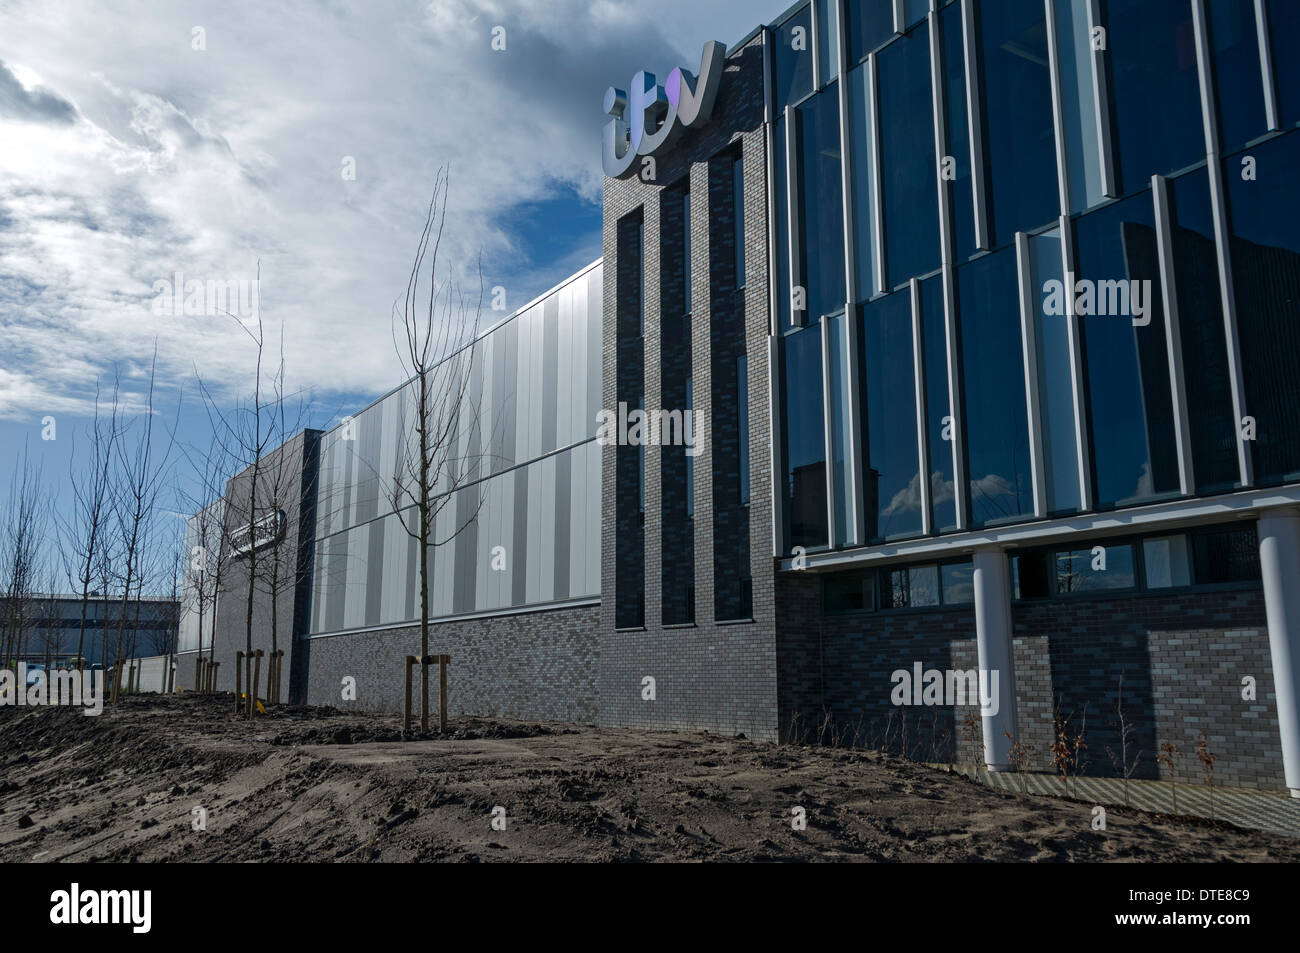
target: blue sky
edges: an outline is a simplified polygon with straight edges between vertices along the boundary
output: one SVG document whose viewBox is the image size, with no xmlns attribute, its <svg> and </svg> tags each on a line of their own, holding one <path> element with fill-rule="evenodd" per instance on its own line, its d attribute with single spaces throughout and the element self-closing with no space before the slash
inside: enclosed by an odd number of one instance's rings
<svg viewBox="0 0 1300 953">
<path fill-rule="evenodd" d="M 205 447 L 207 426 L 194 381 L 200 374 L 219 402 L 230 403 L 250 387 L 253 353 L 243 329 L 227 315 L 159 313 L 160 281 L 252 282 L 260 265 L 259 310 L 271 334 L 284 333 L 287 386 L 310 396 L 309 425 L 325 427 L 401 383 L 390 334 L 390 308 L 402 289 L 437 167 L 451 167 L 448 231 L 454 261 L 483 260 L 486 285 L 505 287 L 508 310 L 516 308 L 600 255 L 600 103 L 606 85 L 627 83 L 633 71 L 695 64 L 706 39 L 732 43 L 781 9 L 732 0 L 702 4 L 688 0 L 461 0 L 286 3 L 48 0 L 0 2 L 0 500 L 16 455 L 25 443 L 58 497 L 64 498 L 73 435 L 85 426 L 96 382 L 120 373 L 128 410 L 140 409 L 148 361 L 157 345 L 162 414 L 171 421 L 180 394 L 180 440 Z M 58 439 L 41 441 L 41 420 L 55 417 Z"/>
</svg>

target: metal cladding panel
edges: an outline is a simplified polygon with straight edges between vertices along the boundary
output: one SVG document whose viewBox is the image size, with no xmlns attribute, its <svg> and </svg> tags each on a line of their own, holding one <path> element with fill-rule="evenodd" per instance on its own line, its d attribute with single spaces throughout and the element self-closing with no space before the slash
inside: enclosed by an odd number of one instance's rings
<svg viewBox="0 0 1300 953">
<path fill-rule="evenodd" d="M 440 503 L 434 546 L 429 547 L 431 613 L 435 617 L 524 607 L 599 595 L 599 449 L 595 443 L 596 414 L 601 405 L 602 267 L 598 264 L 529 305 L 431 371 L 435 392 L 446 392 L 464 374 L 469 374 L 467 402 L 451 428 L 454 443 L 448 455 L 462 477 L 440 474 L 433 493 L 452 497 Z M 415 526 L 417 510 L 410 498 L 402 498 L 400 480 L 410 484 L 417 390 L 414 380 L 354 415 L 322 437 L 317 502 L 315 573 L 310 627 L 312 635 L 414 622 L 420 613 L 418 545 L 407 529 Z M 493 568 L 494 552 L 499 545 L 505 568 Z"/>
</svg>

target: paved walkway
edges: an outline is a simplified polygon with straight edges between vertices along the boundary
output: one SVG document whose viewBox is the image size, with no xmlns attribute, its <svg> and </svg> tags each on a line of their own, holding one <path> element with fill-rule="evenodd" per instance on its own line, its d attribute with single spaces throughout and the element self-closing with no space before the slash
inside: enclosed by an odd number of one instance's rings
<svg viewBox="0 0 1300 953">
<path fill-rule="evenodd" d="M 1288 793 L 1216 786 L 1212 790 L 1204 784 L 1178 783 L 1176 787 L 1177 813 L 1227 821 L 1243 827 L 1300 837 L 1300 799 L 1290 797 Z M 967 766 L 958 766 L 955 770 L 1002 790 L 1020 793 L 1022 778 L 1026 792 L 1037 795 L 1068 796 L 1106 806 L 1125 806 L 1124 781 L 1116 778 L 1078 778 L 1067 785 L 1058 775 L 1043 773 L 990 773 Z M 1129 780 L 1128 785 L 1128 804 L 1134 808 L 1157 813 L 1174 814 L 1175 785 L 1165 781 Z"/>
</svg>

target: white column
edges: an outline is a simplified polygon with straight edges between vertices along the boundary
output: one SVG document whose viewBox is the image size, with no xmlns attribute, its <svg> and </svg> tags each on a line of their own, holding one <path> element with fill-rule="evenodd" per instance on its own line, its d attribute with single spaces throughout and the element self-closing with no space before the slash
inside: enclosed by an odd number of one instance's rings
<svg viewBox="0 0 1300 953">
<path fill-rule="evenodd" d="M 1265 601 L 1285 782 L 1293 797 L 1300 797 L 1300 513 L 1279 511 L 1262 514 L 1258 523 L 1260 563 Z"/>
<path fill-rule="evenodd" d="M 1008 771 L 1014 768 L 1009 751 L 1017 735 L 1016 698 L 1008 560 L 1002 549 L 977 550 L 973 556 L 973 571 L 978 659 L 982 684 L 986 678 L 992 704 L 981 712 L 985 761 L 990 771 Z"/>
</svg>

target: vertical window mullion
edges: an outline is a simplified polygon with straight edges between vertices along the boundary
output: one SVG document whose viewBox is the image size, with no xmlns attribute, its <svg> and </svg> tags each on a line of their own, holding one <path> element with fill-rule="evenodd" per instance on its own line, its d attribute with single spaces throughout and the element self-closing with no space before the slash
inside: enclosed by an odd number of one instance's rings
<svg viewBox="0 0 1300 953">
<path fill-rule="evenodd" d="M 972 195 L 977 248 L 983 250 L 991 249 L 986 197 L 987 186 L 983 150 L 983 130 L 981 104 L 982 79 L 978 67 L 974 15 L 974 0 L 962 0 L 963 48 L 966 76 L 967 124 L 971 158 Z"/>
<path fill-rule="evenodd" d="M 873 154 L 871 186 L 874 192 L 873 213 L 873 240 L 876 263 L 876 288 L 872 291 L 879 294 L 887 291 L 887 284 L 883 228 L 883 191 L 882 156 L 880 142 L 880 119 L 878 57 L 873 52 L 868 59 L 869 88 L 867 97 L 869 112 L 868 122 L 871 133 L 871 146 Z"/>
<path fill-rule="evenodd" d="M 932 10 L 928 19 L 931 60 L 931 78 L 935 157 L 935 179 L 937 184 L 940 234 L 940 264 L 952 263 L 954 257 L 953 245 L 950 188 L 941 173 L 944 159 L 948 154 L 949 145 L 944 117 L 946 110 L 946 87 L 943 79 L 942 58 L 943 52 L 938 14 Z"/>
<path fill-rule="evenodd" d="M 809 42 L 810 52 L 812 56 L 812 87 L 814 92 L 819 91 L 825 81 L 821 74 L 821 55 L 819 16 L 821 5 L 832 0 L 810 0 L 809 8 L 810 20 Z"/>
<path fill-rule="evenodd" d="M 966 485 L 965 466 L 960 444 L 962 409 L 960 383 L 958 346 L 956 332 L 953 215 L 953 191 L 939 173 L 944 157 L 950 154 L 951 141 L 947 121 L 947 85 L 944 80 L 942 64 L 943 47 L 936 4 L 932 4 L 930 23 L 933 97 L 935 120 L 936 168 L 940 203 L 941 253 L 942 281 L 945 324 L 945 353 L 947 372 L 951 440 L 949 444 L 953 456 L 954 498 L 957 530 L 965 530 L 968 524 L 966 495 L 963 489 Z"/>
<path fill-rule="evenodd" d="M 833 14 L 836 18 L 838 43 L 834 52 L 838 62 L 839 89 L 843 223 L 846 301 L 845 306 L 845 375 L 849 415 L 847 455 L 848 479 L 845 491 L 848 495 L 850 539 L 842 541 L 848 545 L 861 545 L 865 540 L 865 523 L 862 504 L 861 441 L 861 406 L 858 375 L 858 328 L 855 305 L 859 297 L 855 249 L 855 200 L 852 171 L 855 159 L 850 131 L 850 85 L 847 45 L 848 39 L 846 0 L 826 0 L 834 3 Z"/>
<path fill-rule="evenodd" d="M 1220 139 L 1212 81 L 1210 52 L 1205 0 L 1191 0 L 1207 158 L 1207 170 L 1209 175 L 1229 373 L 1233 401 L 1238 461 L 1242 486 L 1249 487 L 1254 484 L 1253 459 L 1240 431 L 1246 412 L 1243 370 L 1238 330 L 1232 269 L 1229 252 L 1230 242 L 1222 164 L 1219 157 Z"/>
<path fill-rule="evenodd" d="M 1060 215 L 1067 217 L 1070 213 L 1070 178 L 1063 104 L 1060 47 L 1061 39 L 1057 30 L 1055 3 L 1070 0 L 1044 0 L 1045 9 L 1052 101 L 1054 134 L 1057 159 L 1058 185 L 1060 200 Z"/>
<path fill-rule="evenodd" d="M 785 146 L 776 142 L 775 129 L 775 119 L 772 102 L 773 92 L 772 69 L 772 30 L 765 28 L 763 32 L 764 39 L 765 111 L 766 204 L 767 216 L 768 249 L 769 299 L 769 334 L 774 335 L 781 333 L 780 322 L 779 288 L 780 282 L 778 276 L 779 264 L 778 243 L 782 240 L 777 227 L 777 203 L 780 199 L 776 194 L 776 150 Z"/>
<path fill-rule="evenodd" d="M 1173 252 L 1173 241 L 1167 179 L 1156 174 L 1152 179 L 1152 191 L 1157 234 L 1157 250 L 1162 296 L 1165 305 L 1166 339 L 1173 407 L 1173 419 L 1180 480 L 1181 494 L 1191 496 L 1196 488 L 1191 442 L 1180 326 Z"/>
<path fill-rule="evenodd" d="M 1091 463 L 1091 445 L 1089 437 L 1079 317 L 1075 312 L 1075 254 L 1073 233 L 1069 217 L 1062 215 L 1059 225 L 1061 234 L 1062 268 L 1064 279 L 1064 292 L 1069 302 L 1067 314 L 1074 424 L 1076 444 L 1080 509 L 1084 513 L 1093 509 L 1095 499 Z"/>
<path fill-rule="evenodd" d="M 775 423 L 780 421 L 784 427 L 780 397 L 782 383 L 781 335 L 773 335 L 768 338 L 768 368 L 770 377 L 768 419 L 774 423 L 769 441 L 772 481 L 772 555 L 778 558 L 788 551 L 786 541 L 788 534 L 786 524 L 787 520 L 785 463 L 780 432 Z"/>
<path fill-rule="evenodd" d="M 1254 0 L 1254 9 L 1264 94 L 1267 128 L 1271 131 L 1279 131 L 1280 121 L 1273 67 L 1271 38 L 1269 33 L 1266 6 L 1266 0 Z"/>
<path fill-rule="evenodd" d="M 1025 379 L 1032 489 L 1035 517 L 1042 518 L 1048 514 L 1047 486 L 1044 449 L 1043 414 L 1038 375 L 1038 359 L 1035 315 L 1037 311 L 1033 272 L 1028 233 L 1017 232 L 1015 236 L 1021 327 L 1022 355 Z"/>
<path fill-rule="evenodd" d="M 1095 109 L 1101 164 L 1102 194 L 1107 197 L 1118 198 L 1115 168 L 1115 151 L 1111 133 L 1109 80 L 1106 71 L 1106 59 L 1109 49 L 1096 49 L 1091 39 L 1101 25 L 1100 19 L 1099 0 L 1088 0 L 1088 24 Z"/>
<path fill-rule="evenodd" d="M 790 321 L 793 326 L 806 326 L 808 319 L 808 296 L 806 288 L 802 288 L 803 310 L 795 310 L 794 302 L 803 280 L 801 261 L 801 218 L 799 204 L 799 185 L 801 178 L 799 159 L 800 113 L 793 106 L 787 106 L 784 113 L 785 119 L 786 194 L 784 198 L 787 210 L 789 287 L 791 296 L 790 309 Z"/>
<path fill-rule="evenodd" d="M 960 357 L 957 336 L 957 323 L 954 266 L 950 263 L 944 263 L 942 273 L 944 304 L 946 351 L 948 375 L 950 426 L 954 481 L 954 496 L 957 530 L 962 531 L 969 527 L 970 517 L 966 489 L 969 485 L 963 444 L 964 422 L 964 409 L 960 371 Z"/>
<path fill-rule="evenodd" d="M 821 369 L 823 397 L 823 433 L 825 465 L 827 536 L 829 548 L 835 549 L 844 542 L 837 539 L 836 500 L 834 472 L 833 395 L 831 368 L 830 318 L 823 314 L 819 319 L 821 344 Z"/>
<path fill-rule="evenodd" d="M 927 414 L 924 369 L 924 345 L 921 326 L 920 280 L 913 276 L 909 283 L 911 311 L 912 349 L 913 359 L 913 379 L 915 395 L 917 445 L 918 449 L 918 490 L 921 506 L 922 535 L 933 534 L 933 518 L 930 485 L 929 454 L 926 418 Z"/>
</svg>

